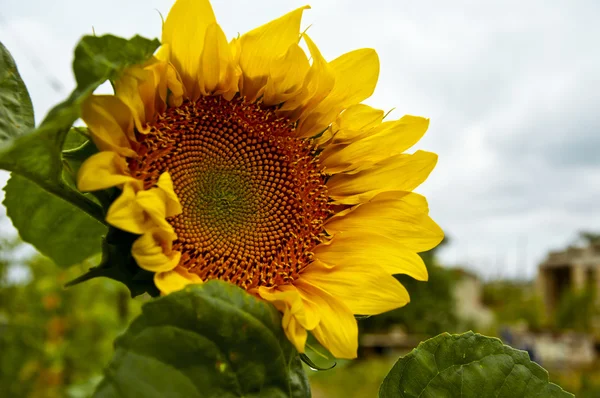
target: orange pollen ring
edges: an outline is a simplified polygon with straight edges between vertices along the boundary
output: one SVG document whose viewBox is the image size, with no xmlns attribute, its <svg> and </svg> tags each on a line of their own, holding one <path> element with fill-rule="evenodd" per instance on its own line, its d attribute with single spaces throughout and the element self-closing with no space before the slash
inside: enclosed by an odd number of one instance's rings
<svg viewBox="0 0 600 398">
<path fill-rule="evenodd" d="M 285 118 L 277 117 L 274 107 L 267 107 L 259 103 L 248 103 L 238 97 L 228 101 L 216 96 L 202 98 L 194 103 L 188 101 L 176 108 L 171 108 L 157 118 L 149 134 L 137 134 L 139 158 L 129 160 L 130 169 L 135 177 L 144 181 L 146 189 L 156 185 L 159 175 L 166 171 L 170 173 L 176 193 L 183 207 L 183 213 L 168 219 L 177 234 L 174 249 L 182 252 L 181 266 L 205 279 L 218 279 L 225 280 L 247 289 L 263 286 L 269 287 L 291 283 L 312 260 L 312 249 L 324 239 L 323 223 L 331 213 L 324 174 L 312 141 L 294 137 L 294 124 Z"/>
</svg>

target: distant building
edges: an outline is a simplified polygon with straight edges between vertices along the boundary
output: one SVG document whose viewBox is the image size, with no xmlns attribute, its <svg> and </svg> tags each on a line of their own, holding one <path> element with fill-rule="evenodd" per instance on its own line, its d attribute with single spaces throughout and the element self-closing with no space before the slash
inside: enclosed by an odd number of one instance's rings
<svg viewBox="0 0 600 398">
<path fill-rule="evenodd" d="M 600 291 L 600 242 L 583 247 L 570 247 L 562 251 L 554 251 L 550 252 L 544 262 L 539 265 L 537 281 L 538 288 L 542 296 L 548 316 L 550 316 L 555 313 L 560 300 L 564 293 L 568 291 L 582 291 L 587 287 L 592 289 L 597 292 Z M 598 294 L 595 299 L 599 299 Z"/>
</svg>

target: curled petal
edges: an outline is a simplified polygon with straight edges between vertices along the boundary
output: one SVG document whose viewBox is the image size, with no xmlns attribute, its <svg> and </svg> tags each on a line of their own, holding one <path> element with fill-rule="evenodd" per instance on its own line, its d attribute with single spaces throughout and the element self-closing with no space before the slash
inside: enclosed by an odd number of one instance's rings
<svg viewBox="0 0 600 398">
<path fill-rule="evenodd" d="M 154 228 L 144 234 L 133 243 L 132 248 L 132 254 L 137 264 L 144 269 L 153 272 L 163 272 L 170 271 L 178 265 L 181 257 L 181 253 L 177 251 L 172 251 L 172 242 L 174 235 L 159 228 Z"/>
<path fill-rule="evenodd" d="M 124 185 L 121 195 L 113 202 L 107 212 L 106 221 L 110 224 L 122 230 L 137 234 L 142 234 L 156 226 L 149 216 L 137 201 L 137 187 L 129 183 Z"/>
<path fill-rule="evenodd" d="M 304 353 L 307 334 L 307 330 L 312 332 L 319 341 L 325 347 L 334 355 L 339 358 L 352 358 L 356 357 L 358 342 L 358 330 L 356 322 L 350 309 L 338 299 L 322 289 L 305 282 L 301 278 L 292 285 L 285 285 L 272 288 L 260 287 L 256 291 L 260 297 L 274 304 L 283 314 L 282 325 L 287 336 L 300 353 Z"/>
<path fill-rule="evenodd" d="M 181 213 L 182 209 L 179 199 L 174 191 L 172 180 L 170 174 L 167 172 L 163 172 L 159 177 L 157 183 L 157 187 L 164 192 L 165 196 L 166 209 L 165 212 L 167 217 L 171 217 Z"/>
<path fill-rule="evenodd" d="M 282 326 L 288 338 L 300 353 L 304 353 L 307 336 L 307 330 L 312 330 L 319 324 L 319 313 L 312 311 L 308 311 L 297 289 L 292 285 L 277 286 L 279 287 L 269 288 L 262 286 L 257 289 L 257 295 L 263 299 L 272 303 L 279 311 L 283 313 Z"/>
<path fill-rule="evenodd" d="M 179 266 L 169 271 L 159 272 L 154 275 L 154 283 L 163 295 L 169 294 L 173 292 L 181 290 L 187 286 L 193 284 L 198 284 L 203 282 L 201 278 L 198 275 L 188 272 L 184 267 Z"/>
<path fill-rule="evenodd" d="M 299 291 L 308 312 L 314 312 L 319 314 L 320 318 L 320 322 L 312 331 L 315 338 L 337 358 L 356 358 L 358 346 L 358 328 L 356 320 L 352 312 L 344 302 L 322 289 L 304 282 L 300 279 L 295 284 Z"/>
<path fill-rule="evenodd" d="M 139 188 L 130 184 L 125 184 L 122 194 L 115 200 L 109 209 L 106 218 L 107 222 L 116 227 L 129 232 L 139 234 L 143 234 L 157 226 L 168 233 L 174 234 L 172 227 L 165 218 L 181 213 L 181 206 L 172 188 L 172 183 L 169 175 L 166 171 L 159 178 L 158 186 L 147 190 L 139 190 Z"/>
</svg>

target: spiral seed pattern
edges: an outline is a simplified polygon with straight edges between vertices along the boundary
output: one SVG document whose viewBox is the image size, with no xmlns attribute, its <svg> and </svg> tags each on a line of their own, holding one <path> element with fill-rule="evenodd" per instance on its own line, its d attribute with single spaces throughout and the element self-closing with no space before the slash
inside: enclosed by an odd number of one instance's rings
<svg viewBox="0 0 600 398">
<path fill-rule="evenodd" d="M 203 97 L 195 103 L 187 102 L 176 108 L 170 108 L 158 118 L 149 134 L 138 134 L 138 158 L 129 161 L 130 169 L 137 178 L 144 180 L 146 188 L 152 187 L 162 172 L 168 171 L 172 178 L 175 192 L 182 204 L 183 213 L 168 219 L 178 235 L 173 248 L 182 252 L 181 265 L 204 280 L 217 278 L 234 283 L 246 289 L 262 286 L 272 286 L 290 283 L 306 265 L 312 261 L 312 248 L 323 239 L 323 223 L 331 213 L 323 171 L 311 140 L 294 138 L 294 125 L 287 119 L 278 117 L 273 109 L 256 103 L 246 103 L 241 97 L 228 101 L 218 97 Z"/>
</svg>

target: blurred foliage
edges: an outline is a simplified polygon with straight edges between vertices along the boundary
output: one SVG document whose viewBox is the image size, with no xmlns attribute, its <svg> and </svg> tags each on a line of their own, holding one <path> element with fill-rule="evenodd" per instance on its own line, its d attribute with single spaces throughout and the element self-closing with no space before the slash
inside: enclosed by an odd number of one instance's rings
<svg viewBox="0 0 600 398">
<path fill-rule="evenodd" d="M 574 393 L 577 398 L 596 398 L 600 397 L 600 362 L 597 362 L 586 368 L 582 369 L 565 370 L 567 371 L 554 374 L 551 373 L 551 380 L 560 385 L 565 389 Z"/>
<path fill-rule="evenodd" d="M 445 331 L 450 332 L 455 331 L 458 321 L 455 311 L 455 300 L 453 294 L 453 289 L 456 278 L 456 274 L 450 270 L 437 264 L 435 255 L 438 249 L 447 243 L 446 239 L 434 249 L 421 254 L 429 272 L 429 280 L 425 282 L 415 280 L 405 275 L 394 275 L 408 290 L 411 300 L 409 304 L 404 307 L 379 315 L 360 320 L 359 326 L 363 332 L 376 332 L 388 330 L 394 326 L 400 325 L 408 333 L 431 335 L 436 335 Z"/>
<path fill-rule="evenodd" d="M 338 360 L 336 367 L 330 370 L 317 372 L 311 371 L 308 374 L 311 386 L 313 398 L 337 398 L 360 397 L 377 397 L 380 386 L 385 377 L 392 367 L 397 357 L 379 356 L 381 357 L 371 357 L 367 360 Z"/>
<path fill-rule="evenodd" d="M 484 305 L 488 307 L 494 312 L 497 322 L 501 325 L 513 325 L 525 322 L 530 329 L 538 329 L 542 327 L 544 323 L 544 307 L 541 298 L 535 294 L 535 289 L 530 282 L 502 281 L 496 281 L 484 285 L 482 299 Z"/>
<path fill-rule="evenodd" d="M 90 266 L 79 265 L 65 270 L 59 268 L 47 258 L 36 255 L 24 261 L 15 260 L 14 255 L 17 242 L 0 242 L 0 359 L 0 396 L 13 397 L 87 397 L 95 386 L 99 375 L 112 356 L 114 338 L 123 331 L 131 318 L 139 313 L 140 302 L 130 299 L 127 289 L 118 283 L 105 279 L 98 279 L 81 286 L 64 289 L 63 285 Z M 9 275 L 21 275 L 17 279 Z"/>
<path fill-rule="evenodd" d="M 580 291 L 575 291 L 569 290 L 563 293 L 558 303 L 555 318 L 555 326 L 559 329 L 568 329 L 583 332 L 591 332 L 593 329 L 593 321 L 598 314 L 598 310 L 595 305 L 595 289 L 588 287 Z"/>
<path fill-rule="evenodd" d="M 580 240 L 587 244 L 593 244 L 599 242 L 600 242 L 600 234 L 599 232 L 583 230 L 578 233 L 579 237 Z"/>
</svg>

